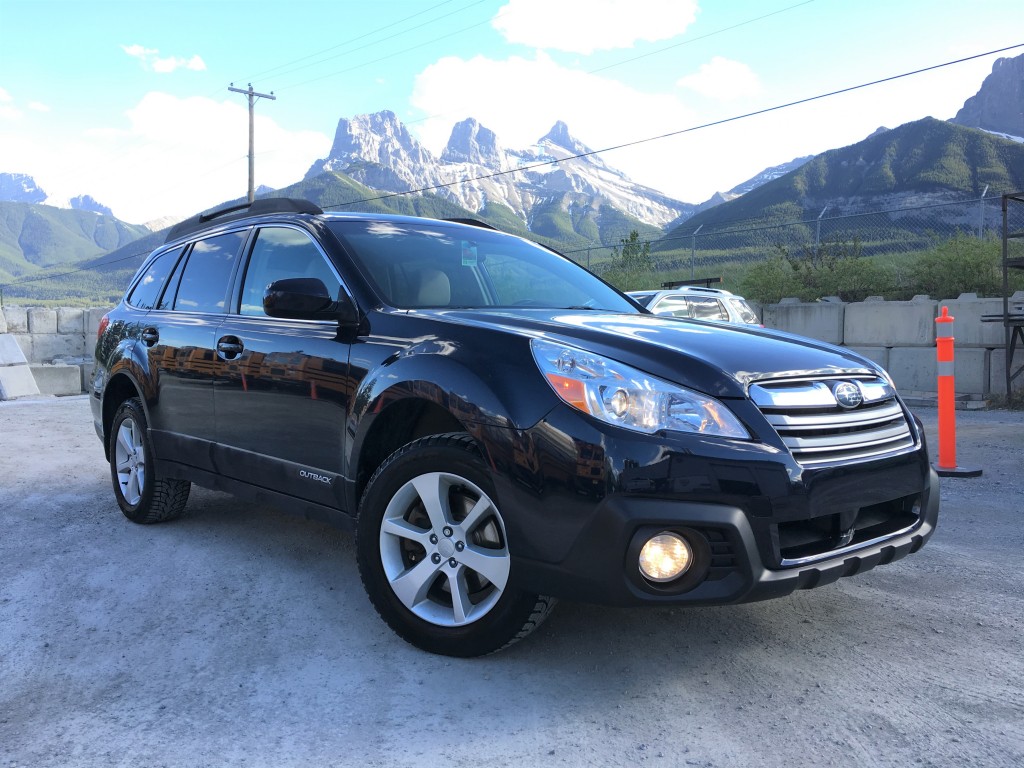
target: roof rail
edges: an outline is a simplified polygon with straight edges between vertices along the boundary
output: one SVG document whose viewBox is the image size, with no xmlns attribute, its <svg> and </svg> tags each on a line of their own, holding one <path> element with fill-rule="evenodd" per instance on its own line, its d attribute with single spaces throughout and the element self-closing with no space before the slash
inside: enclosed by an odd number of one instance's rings
<svg viewBox="0 0 1024 768">
<path fill-rule="evenodd" d="M 297 198 L 280 198 L 261 198 L 252 202 L 230 203 L 193 216 L 171 227 L 164 242 L 170 242 L 193 232 L 204 229 L 212 222 L 229 221 L 250 216 L 274 213 L 304 213 L 317 215 L 323 213 L 321 208 L 308 200 Z"/>
<path fill-rule="evenodd" d="M 708 278 L 703 278 L 687 280 L 682 280 L 663 282 L 662 289 L 669 289 L 687 286 L 702 286 L 709 289 L 712 283 L 722 283 L 722 277 L 710 277 Z"/>
<path fill-rule="evenodd" d="M 497 227 L 480 220 L 473 218 L 446 218 L 444 221 L 463 224 L 496 231 L 500 231 Z"/>
</svg>

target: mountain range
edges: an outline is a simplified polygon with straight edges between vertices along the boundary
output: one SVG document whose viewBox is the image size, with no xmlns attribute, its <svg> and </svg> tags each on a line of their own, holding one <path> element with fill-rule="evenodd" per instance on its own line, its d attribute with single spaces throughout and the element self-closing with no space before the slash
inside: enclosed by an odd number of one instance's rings
<svg viewBox="0 0 1024 768">
<path fill-rule="evenodd" d="M 439 217 L 478 217 L 496 226 L 564 249 L 617 244 L 634 229 L 645 239 L 691 233 L 698 226 L 718 227 L 740 220 L 773 220 L 816 217 L 826 205 L 832 214 L 976 197 L 988 186 L 990 195 L 1024 189 L 1024 55 L 1011 59 L 998 59 L 979 90 L 949 122 L 927 118 L 890 129 L 880 128 L 861 142 L 766 169 L 743 183 L 700 204 L 685 203 L 637 183 L 604 162 L 559 122 L 527 149 L 504 148 L 495 133 L 471 117 L 456 124 L 445 148 L 437 157 L 416 140 L 392 111 L 340 119 L 329 155 L 315 162 L 300 181 L 272 194 L 305 197 L 327 208 L 408 213 Z M 117 222 L 104 207 L 86 195 L 55 206 L 30 177 L 0 172 L 0 283 L 51 266 L 94 257 L 95 264 L 118 260 L 105 279 L 125 280 L 150 246 L 149 229 Z"/>
</svg>

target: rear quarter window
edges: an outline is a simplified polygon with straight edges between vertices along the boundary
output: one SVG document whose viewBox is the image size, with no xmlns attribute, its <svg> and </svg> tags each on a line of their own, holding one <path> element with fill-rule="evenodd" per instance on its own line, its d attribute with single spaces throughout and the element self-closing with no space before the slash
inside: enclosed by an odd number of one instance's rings
<svg viewBox="0 0 1024 768">
<path fill-rule="evenodd" d="M 135 308 L 149 310 L 155 308 L 170 274 L 182 252 L 184 247 L 180 247 L 159 255 L 152 262 L 130 292 L 127 298 L 127 303 Z"/>
</svg>

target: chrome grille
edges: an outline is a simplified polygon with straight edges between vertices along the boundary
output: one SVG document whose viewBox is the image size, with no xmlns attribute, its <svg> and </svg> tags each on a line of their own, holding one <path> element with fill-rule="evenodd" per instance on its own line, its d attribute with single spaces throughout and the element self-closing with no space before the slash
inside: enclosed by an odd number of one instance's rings
<svg viewBox="0 0 1024 768">
<path fill-rule="evenodd" d="M 760 382 L 750 388 L 751 397 L 797 460 L 804 466 L 843 464 L 915 448 L 915 440 L 894 390 L 885 380 L 875 377 L 837 377 L 811 380 L 787 380 Z M 852 384 L 861 397 L 861 403 L 853 407 L 842 407 L 834 392 L 844 383 Z M 840 394 L 848 395 L 850 387 L 845 387 Z"/>
</svg>

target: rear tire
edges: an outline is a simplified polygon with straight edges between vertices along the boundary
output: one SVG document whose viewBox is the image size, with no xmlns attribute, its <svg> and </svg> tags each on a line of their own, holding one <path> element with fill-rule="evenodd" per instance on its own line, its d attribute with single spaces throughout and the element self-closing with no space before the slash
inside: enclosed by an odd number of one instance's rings
<svg viewBox="0 0 1024 768">
<path fill-rule="evenodd" d="M 357 527 L 357 555 L 362 582 L 378 613 L 399 636 L 425 651 L 456 657 L 474 657 L 494 652 L 523 638 L 540 625 L 553 606 L 555 600 L 517 589 L 503 518 L 495 502 L 496 496 L 489 472 L 471 436 L 460 433 L 430 436 L 408 444 L 389 457 L 370 479 L 362 499 Z"/>
<path fill-rule="evenodd" d="M 157 475 L 153 460 L 154 456 L 145 413 L 142 403 L 137 397 L 122 402 L 115 413 L 109 436 L 109 461 L 115 497 L 125 517 L 135 523 L 148 524 L 167 521 L 179 517 L 184 511 L 190 491 L 190 482 L 182 480 L 163 478 Z"/>
</svg>

